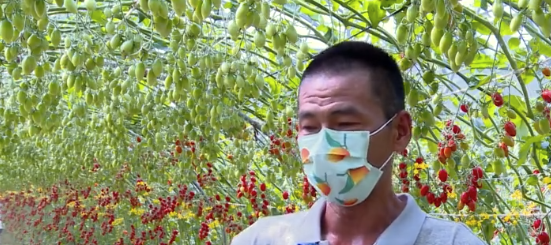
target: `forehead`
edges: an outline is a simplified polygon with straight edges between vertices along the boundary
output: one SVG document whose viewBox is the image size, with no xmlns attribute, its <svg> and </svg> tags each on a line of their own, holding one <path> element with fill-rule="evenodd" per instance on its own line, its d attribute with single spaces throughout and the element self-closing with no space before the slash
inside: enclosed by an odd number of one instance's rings
<svg viewBox="0 0 551 245">
<path fill-rule="evenodd" d="M 320 73 L 306 78 L 301 85 L 299 96 L 299 113 L 318 113 L 337 109 L 350 111 L 354 110 L 359 112 L 368 110 L 372 111 L 379 107 L 378 99 L 376 99 L 372 90 L 372 77 L 367 71 L 351 71 L 346 73 L 336 74 L 326 74 Z"/>
</svg>

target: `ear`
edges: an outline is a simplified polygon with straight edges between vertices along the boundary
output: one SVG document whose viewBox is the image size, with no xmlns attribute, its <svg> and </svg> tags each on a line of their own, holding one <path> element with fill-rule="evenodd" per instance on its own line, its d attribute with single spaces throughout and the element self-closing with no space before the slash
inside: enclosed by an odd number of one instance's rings
<svg viewBox="0 0 551 245">
<path fill-rule="evenodd" d="M 394 137 L 393 142 L 394 145 L 392 149 L 396 152 L 401 152 L 407 147 L 411 140 L 412 136 L 412 119 L 410 114 L 407 111 L 403 110 L 397 114 L 394 124 L 394 128 L 396 133 L 392 136 Z"/>
</svg>

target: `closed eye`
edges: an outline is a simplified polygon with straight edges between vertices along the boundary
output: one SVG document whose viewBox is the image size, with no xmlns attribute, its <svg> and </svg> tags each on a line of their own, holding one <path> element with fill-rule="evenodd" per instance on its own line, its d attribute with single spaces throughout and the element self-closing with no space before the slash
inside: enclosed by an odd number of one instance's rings
<svg viewBox="0 0 551 245">
<path fill-rule="evenodd" d="M 344 123 L 340 123 L 338 124 L 339 128 L 349 128 L 357 126 L 361 125 L 359 124 L 361 123 L 350 122 L 346 122 Z"/>
<path fill-rule="evenodd" d="M 319 127 L 311 126 L 302 126 L 301 129 L 306 132 L 311 133 L 315 133 L 319 131 Z"/>
<path fill-rule="evenodd" d="M 345 123 L 340 123 L 337 125 L 342 126 L 350 126 L 357 125 L 360 123 L 347 122 Z"/>
<path fill-rule="evenodd" d="M 361 128 L 361 124 L 356 122 L 342 122 L 337 124 L 337 129 L 340 130 L 350 131 L 353 130 L 359 130 Z"/>
</svg>

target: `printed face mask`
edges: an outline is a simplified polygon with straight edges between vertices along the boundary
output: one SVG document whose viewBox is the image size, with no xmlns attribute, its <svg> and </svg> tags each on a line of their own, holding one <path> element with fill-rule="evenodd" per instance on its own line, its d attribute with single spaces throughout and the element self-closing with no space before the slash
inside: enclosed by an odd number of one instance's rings
<svg viewBox="0 0 551 245">
<path fill-rule="evenodd" d="M 391 159 L 392 155 L 384 162 L 380 169 L 375 167 L 369 163 L 367 159 L 370 140 L 370 136 L 374 135 L 384 128 L 396 117 L 394 115 L 390 120 L 372 133 L 368 131 L 337 131 L 325 128 L 315 134 L 298 137 L 298 144 L 305 173 L 310 183 L 314 186 L 318 193 L 324 196 L 330 202 L 343 206 L 353 206 L 362 202 L 368 197 L 373 190 L 383 172 L 381 170 Z"/>
</svg>

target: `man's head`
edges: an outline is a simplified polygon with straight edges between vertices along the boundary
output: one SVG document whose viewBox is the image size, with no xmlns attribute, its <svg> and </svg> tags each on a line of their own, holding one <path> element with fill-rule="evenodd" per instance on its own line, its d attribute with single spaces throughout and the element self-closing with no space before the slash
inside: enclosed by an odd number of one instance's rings
<svg viewBox="0 0 551 245">
<path fill-rule="evenodd" d="M 316 56 L 304 72 L 299 91 L 299 136 L 317 133 L 323 127 L 340 131 L 351 131 L 376 130 L 395 115 L 397 116 L 380 132 L 371 138 L 371 143 L 368 152 L 368 161 L 377 168 L 394 152 L 401 152 L 407 145 L 411 138 L 411 117 L 405 110 L 403 80 L 399 69 L 395 61 L 384 51 L 365 42 L 358 42 L 350 41 L 340 43 L 327 49 Z M 387 175 L 391 171 L 385 171 Z"/>
</svg>

